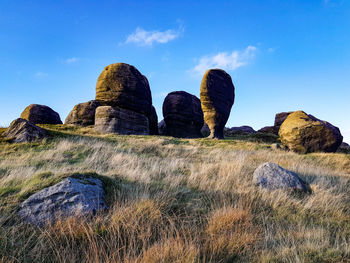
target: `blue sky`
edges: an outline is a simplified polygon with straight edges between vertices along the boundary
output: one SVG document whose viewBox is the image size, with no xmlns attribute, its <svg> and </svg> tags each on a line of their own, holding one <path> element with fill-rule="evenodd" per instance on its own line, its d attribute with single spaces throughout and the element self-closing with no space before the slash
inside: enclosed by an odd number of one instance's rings
<svg viewBox="0 0 350 263">
<path fill-rule="evenodd" d="M 166 94 L 171 91 L 184 90 L 198 96 L 203 71 L 207 68 L 216 67 L 223 68 L 231 75 L 236 88 L 236 98 L 227 126 L 249 125 L 256 129 L 273 124 L 275 113 L 283 111 L 303 110 L 340 127 L 346 141 L 350 143 L 350 1 L 340 0 L 279 1 L 275 0 L 207 1 L 178 0 L 174 1 L 135 1 L 29 0 L 0 0 L 0 125 L 8 125 L 28 104 L 35 103 L 48 105 L 59 113 L 63 121 L 75 104 L 94 99 L 96 80 L 105 65 L 122 61 L 136 66 L 149 80 L 154 103 L 160 121 L 162 117 L 161 107 Z"/>
</svg>

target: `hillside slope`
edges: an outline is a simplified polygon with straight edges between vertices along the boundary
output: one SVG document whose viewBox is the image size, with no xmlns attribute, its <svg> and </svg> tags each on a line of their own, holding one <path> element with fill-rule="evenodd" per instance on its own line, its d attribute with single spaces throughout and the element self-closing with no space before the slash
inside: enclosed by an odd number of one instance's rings
<svg viewBox="0 0 350 263">
<path fill-rule="evenodd" d="M 229 138 L 221 141 L 205 139 L 176 139 L 171 137 L 100 135 L 94 134 L 91 128 L 76 128 L 64 125 L 40 125 L 50 130 L 51 138 L 41 143 L 10 144 L 6 142 L 0 142 L 0 262 L 249 262 L 350 262 L 350 154 L 342 153 L 329 154 L 321 153 L 302 155 L 271 148 L 271 144 L 277 141 L 275 137 L 261 134 Z M 74 173 L 89 174 L 102 178 L 106 186 L 107 201 L 110 207 L 109 211 L 99 214 L 91 220 L 66 219 L 44 228 L 36 228 L 21 222 L 16 213 L 19 203 L 36 191 L 53 184 Z M 299 174 L 304 180 L 310 183 L 313 193 L 305 196 L 279 191 L 262 191 L 252 184 L 253 171 L 261 164 L 268 161 L 276 163 Z"/>
</svg>

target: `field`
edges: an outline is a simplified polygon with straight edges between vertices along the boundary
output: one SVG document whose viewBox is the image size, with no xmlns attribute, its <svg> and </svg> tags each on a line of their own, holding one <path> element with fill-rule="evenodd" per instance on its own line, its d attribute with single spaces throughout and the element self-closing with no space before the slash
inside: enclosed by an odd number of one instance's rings
<svg viewBox="0 0 350 263">
<path fill-rule="evenodd" d="M 350 262 L 350 154 L 345 152 L 332 154 L 318 153 L 302 155 L 270 148 L 279 139 L 271 135 L 238 136 L 220 141 L 205 139 L 177 139 L 169 137 L 145 136 L 98 135 L 90 128 L 76 128 L 63 125 L 45 125 L 52 137 L 40 143 L 11 144 L 4 141 L 0 142 L 0 262 L 183 262 Z M 16 213 L 19 203 L 35 192 L 73 174 L 87 174 L 101 178 L 105 184 L 106 200 L 111 208 L 106 212 L 102 212 L 93 218 L 78 219 L 70 218 L 42 228 L 37 228 L 21 222 Z M 313 193 L 304 195 L 280 191 L 263 191 L 251 184 L 253 172 L 259 165 L 267 161 L 277 163 L 283 167 L 296 172 L 311 185 Z"/>
</svg>

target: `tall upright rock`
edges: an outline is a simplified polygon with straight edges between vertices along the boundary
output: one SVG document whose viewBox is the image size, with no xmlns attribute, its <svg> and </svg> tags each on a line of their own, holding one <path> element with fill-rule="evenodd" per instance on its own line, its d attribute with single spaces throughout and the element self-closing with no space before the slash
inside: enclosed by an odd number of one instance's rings
<svg viewBox="0 0 350 263">
<path fill-rule="evenodd" d="M 140 73 L 135 67 L 124 63 L 116 63 L 105 67 L 104 69 L 98 78 L 96 86 L 96 100 L 100 102 L 103 105 L 122 108 L 143 114 L 149 117 L 151 113 L 152 105 L 152 101 L 151 92 L 147 78 Z"/>
<path fill-rule="evenodd" d="M 317 119 L 317 118 L 302 111 L 296 111 L 288 116 L 282 124 L 279 131 L 281 142 L 291 150 L 299 153 L 322 152 L 335 152 L 341 144 L 343 139 L 339 129 L 328 122 Z"/>
<path fill-rule="evenodd" d="M 159 135 L 158 126 L 158 117 L 156 111 L 156 109 L 152 106 L 151 114 L 149 118 L 149 131 L 150 135 Z"/>
<path fill-rule="evenodd" d="M 219 69 L 211 69 L 206 71 L 202 80 L 201 84 L 200 95 L 200 99 L 202 108 L 204 115 L 204 119 L 205 123 L 209 126 L 210 132 L 209 138 L 224 139 L 224 128 L 227 121 L 229 117 L 232 106 L 234 102 L 235 96 L 235 88 L 232 82 L 231 76 L 223 70 Z"/>
<path fill-rule="evenodd" d="M 165 99 L 162 107 L 164 119 L 166 126 L 166 135 L 175 137 L 190 138 L 202 137 L 201 130 L 203 126 L 204 122 L 203 117 L 203 113 L 201 107 L 200 100 L 195 96 L 188 93 L 184 91 L 176 91 L 168 94 Z"/>
</svg>

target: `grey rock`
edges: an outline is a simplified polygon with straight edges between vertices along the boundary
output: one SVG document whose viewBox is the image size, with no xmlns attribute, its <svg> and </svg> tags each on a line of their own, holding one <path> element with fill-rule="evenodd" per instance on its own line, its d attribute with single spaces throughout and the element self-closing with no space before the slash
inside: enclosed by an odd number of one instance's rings
<svg viewBox="0 0 350 263">
<path fill-rule="evenodd" d="M 21 142 L 31 142 L 38 141 L 46 137 L 48 137 L 48 133 L 43 129 L 24 119 L 20 118 L 17 119 L 13 121 L 12 121 L 9 127 L 2 135 L 2 136 L 11 141 L 14 142 L 20 143 Z"/>
<path fill-rule="evenodd" d="M 164 120 L 164 119 L 158 123 L 158 129 L 159 135 L 166 135 L 166 124 Z"/>
<path fill-rule="evenodd" d="M 69 124 L 83 126 L 94 125 L 96 108 L 100 106 L 99 102 L 95 100 L 94 100 L 89 101 L 84 103 L 80 103 L 74 106 L 73 110 L 70 112 L 65 121 L 65 124 Z"/>
<path fill-rule="evenodd" d="M 77 178 L 69 177 L 53 186 L 46 188 L 32 195 L 20 205 L 19 216 L 24 220 L 32 224 L 41 226 L 47 223 L 54 223 L 57 219 L 75 216 L 77 217 L 93 215 L 99 210 L 108 208 L 104 200 L 104 193 L 102 181 L 96 178 L 82 176 Z"/>
<path fill-rule="evenodd" d="M 150 133 L 149 128 L 149 120 L 145 115 L 129 110 L 116 107 L 106 106 L 101 106 L 96 109 L 95 118 L 95 131 L 106 134 L 109 133 L 113 133 L 129 135 L 129 134 L 140 135 L 147 135 Z"/>
<path fill-rule="evenodd" d="M 305 182 L 295 173 L 291 171 L 287 170 L 276 164 L 267 162 L 259 166 L 255 171 L 253 175 L 253 183 L 262 187 L 269 190 L 281 189 L 297 191 L 302 192 L 311 192 L 310 186 Z"/>
</svg>

